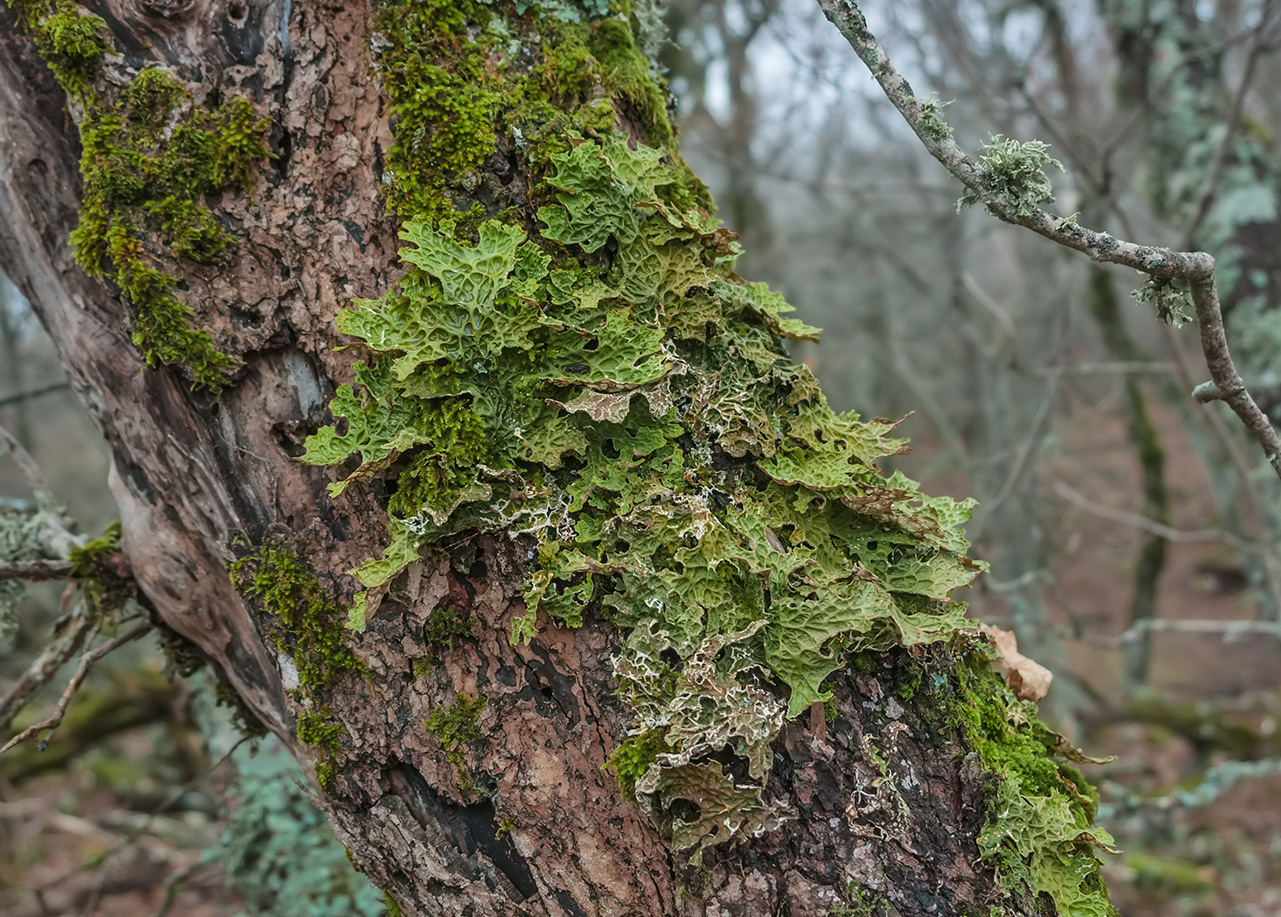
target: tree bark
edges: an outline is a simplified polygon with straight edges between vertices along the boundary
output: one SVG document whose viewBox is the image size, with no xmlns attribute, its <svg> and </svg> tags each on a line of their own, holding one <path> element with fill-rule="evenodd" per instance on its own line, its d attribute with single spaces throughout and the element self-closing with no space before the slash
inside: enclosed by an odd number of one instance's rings
<svg viewBox="0 0 1281 917">
<path fill-rule="evenodd" d="M 569 193 L 519 154 L 527 138 L 501 117 L 480 168 L 438 174 L 470 154 L 445 144 L 466 129 L 461 96 L 506 67 L 581 86 L 555 98 L 567 122 L 607 100 L 631 146 L 650 144 L 678 163 L 665 112 L 650 106 L 659 86 L 605 56 L 631 44 L 627 4 L 608 17 L 595 1 L 518 13 L 506 4 L 468 21 L 469 4 L 321 4 L 283 0 L 102 0 L 81 13 L 73 4 L 17 0 L 0 18 L 0 263 L 28 297 L 57 346 L 73 387 L 110 443 L 125 552 L 158 622 L 191 642 L 259 720 L 315 771 L 322 805 L 352 858 L 409 915 L 822 915 L 860 906 L 904 915 L 1057 912 L 1036 879 L 1047 854 L 1005 845 L 994 806 L 1003 786 L 1021 798 L 1071 799 L 1080 815 L 1049 856 L 1069 858 L 1099 914 L 1108 913 L 1086 827 L 1092 805 L 1067 768 L 1051 763 L 1059 739 L 1008 712 L 1023 709 L 990 675 L 971 631 L 877 643 L 841 633 L 818 649 L 824 657 L 850 649 L 859 666 L 835 669 L 824 685 L 835 695 L 826 725 L 818 702 L 773 733 L 761 795 L 771 815 L 726 843 L 671 850 L 672 830 L 711 808 L 681 797 L 650 819 L 603 766 L 634 727 L 635 711 L 617 694 L 616 661 L 628 636 L 598 601 L 584 607 L 581 627 L 540 612 L 532 641 L 512 642 L 540 545 L 531 536 L 467 526 L 434 540 L 388 591 L 370 587 L 364 633 L 341 629 L 357 586 L 347 572 L 384 551 L 395 478 L 376 474 L 332 499 L 333 472 L 298 461 L 309 436 L 334 419 L 325 406 L 353 370 L 334 319 L 355 300 L 385 295 L 405 273 L 396 236 L 402 220 L 456 218 L 475 236 L 467 215 L 505 216 L 536 236 L 545 206 Z M 118 161 L 92 159 L 108 109 L 133 126 L 158 177 L 183 134 L 221 149 L 234 134 L 253 146 L 259 128 L 235 113 L 235 99 L 250 99 L 272 157 L 204 179 L 191 203 L 132 186 L 132 210 L 94 215 L 95 202 L 120 200 Z M 442 29 L 453 28 L 428 64 L 445 71 L 481 38 L 497 48 L 445 98 L 393 94 L 392 52 L 405 68 L 424 64 L 401 41 L 411 28 Z M 432 110 L 424 168 L 448 194 L 430 214 L 405 180 L 406 126 L 417 104 Z M 47 24 L 67 13 L 100 16 L 108 49 L 94 71 Z M 896 501 L 919 496 L 890 481 L 858 507 L 890 538 L 907 537 Z M 189 92 L 149 122 L 137 81 L 147 68 L 163 67 Z M 109 251 L 96 278 L 75 263 L 68 239 L 82 209 L 79 259 L 91 262 L 96 218 Z M 702 470 L 763 480 L 760 469 L 716 445 Z M 555 35 L 598 39 L 571 63 L 550 58 Z M 728 767 L 738 786 L 745 760 L 728 747 L 703 752 L 700 766 Z M 608 265 L 618 248 L 566 246 L 578 263 Z M 901 621 L 930 628 L 955 610 L 942 601 Z M 726 254 L 733 237 L 706 231 L 687 244 Z M 779 679 L 761 678 L 758 701 L 787 704 Z M 779 350 L 780 319 L 761 312 L 770 347 Z M 169 213 L 187 220 L 182 249 Z M 603 144 L 604 128 L 570 143 Z M 155 312 L 176 298 L 192 312 Z M 742 282 L 718 265 L 722 283 Z"/>
</svg>

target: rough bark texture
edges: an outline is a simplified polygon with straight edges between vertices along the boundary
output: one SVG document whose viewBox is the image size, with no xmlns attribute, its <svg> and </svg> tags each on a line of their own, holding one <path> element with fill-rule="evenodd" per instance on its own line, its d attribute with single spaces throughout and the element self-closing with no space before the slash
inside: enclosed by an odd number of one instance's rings
<svg viewBox="0 0 1281 917">
<path fill-rule="evenodd" d="M 525 646 L 509 642 L 513 618 L 521 614 L 532 539 L 463 533 L 436 546 L 350 641 L 355 658 L 307 629 L 340 623 L 355 586 L 345 572 L 381 552 L 387 540 L 386 496 L 376 481 L 333 501 L 326 492 L 332 473 L 297 461 L 305 438 L 329 419 L 326 403 L 352 371 L 333 320 L 355 298 L 380 296 L 401 273 L 396 222 L 384 209 L 382 168 L 393 141 L 370 40 L 377 11 L 363 4 L 111 0 L 90 5 L 109 27 L 113 47 L 94 86 L 111 98 L 148 62 L 166 66 L 189 86 L 196 107 L 243 94 L 270 123 L 271 162 L 256 165 L 254 191 L 221 191 L 213 211 L 240 239 L 212 264 L 178 260 L 148 237 L 147 256 L 180 281 L 180 296 L 219 349 L 241 361 L 221 393 L 193 392 L 188 369 L 163 360 L 150 369 L 129 337 L 136 318 L 114 284 L 93 279 L 74 263 L 68 240 L 82 201 L 76 117 L 86 103 L 66 97 L 19 22 L 22 13 L 0 6 L 0 263 L 31 301 L 58 347 L 73 385 L 113 450 L 112 481 L 132 567 L 159 620 L 200 649 L 259 719 L 317 771 L 324 806 L 353 859 L 411 915 L 822 915 L 874 899 L 904 915 L 983 913 L 996 903 L 1020 913 L 1054 913 L 1048 898 L 1000 890 L 993 861 L 979 862 L 977 838 L 990 817 L 997 781 L 950 710 L 963 646 L 862 654 L 860 667 L 833 674 L 835 719 L 790 722 L 775 743 L 766 796 L 789 816 L 775 831 L 706 850 L 701 868 L 667 849 L 655 828 L 603 767 L 633 716 L 618 696 L 612 661 L 623 634 L 590 608 L 582 628 L 564 629 L 540 617 L 538 635 Z M 533 193 L 508 137 L 498 137 L 499 153 L 465 185 L 491 213 Z M 313 689 L 277 643 L 288 616 L 299 615 L 287 636 L 329 647 Z M 485 706 L 456 733 L 423 724 L 482 694 Z M 447 607 L 472 620 L 470 635 L 432 636 L 428 614 Z M 620 104 L 620 128 L 644 140 L 645 114 Z"/>
</svg>

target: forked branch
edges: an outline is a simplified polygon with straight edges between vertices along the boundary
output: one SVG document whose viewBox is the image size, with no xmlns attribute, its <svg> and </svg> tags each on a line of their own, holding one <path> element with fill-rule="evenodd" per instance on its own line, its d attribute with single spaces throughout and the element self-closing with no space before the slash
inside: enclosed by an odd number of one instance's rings
<svg viewBox="0 0 1281 917">
<path fill-rule="evenodd" d="M 818 0 L 820 7 L 857 53 L 887 96 L 927 149 L 966 189 L 965 200 L 981 204 L 998 219 L 1024 227 L 1096 261 L 1124 265 L 1149 275 L 1155 281 L 1186 281 L 1198 321 L 1201 346 L 1212 380 L 1197 389 L 1197 400 L 1222 400 L 1230 406 L 1263 450 L 1275 473 L 1281 478 L 1281 440 L 1267 415 L 1259 408 L 1236 369 L 1228 347 L 1214 274 L 1215 260 L 1210 254 L 1136 244 L 1078 225 L 1073 217 L 1062 218 L 1024 200 L 1017 201 L 994 185 L 987 169 L 958 146 L 941 116 L 939 103 L 917 98 L 907 80 L 895 68 L 869 28 L 856 0 Z"/>
</svg>

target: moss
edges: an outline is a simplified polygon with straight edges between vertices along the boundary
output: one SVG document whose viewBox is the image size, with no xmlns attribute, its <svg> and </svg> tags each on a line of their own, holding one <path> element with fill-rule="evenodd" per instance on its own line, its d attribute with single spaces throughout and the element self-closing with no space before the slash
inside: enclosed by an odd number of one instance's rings
<svg viewBox="0 0 1281 917">
<path fill-rule="evenodd" d="M 472 638 L 475 619 L 462 613 L 456 605 L 446 604 L 438 607 L 433 611 L 424 626 L 422 640 L 429 653 L 431 661 L 435 662 L 439 653 L 453 647 L 454 640 Z"/>
<path fill-rule="evenodd" d="M 475 790 L 475 782 L 465 766 L 464 757 L 468 747 L 481 740 L 483 736 L 477 724 L 478 717 L 485 707 L 487 700 L 483 695 L 474 697 L 459 693 L 449 705 L 437 707 L 431 711 L 425 723 L 426 730 L 436 736 L 444 749 L 446 760 L 455 765 L 460 785 L 465 793 Z"/>
<path fill-rule="evenodd" d="M 297 670 L 301 690 L 309 697 L 332 687 L 341 679 L 352 673 L 367 674 L 367 670 L 347 645 L 343 623 L 346 611 L 328 597 L 297 549 L 282 543 L 262 545 L 255 555 L 238 560 L 230 566 L 231 577 L 240 594 L 274 617 L 277 628 L 274 638 L 278 651 L 291 657 Z"/>
<path fill-rule="evenodd" d="M 267 735 L 269 731 L 266 727 L 229 682 L 220 677 L 214 681 L 214 694 L 216 706 L 231 708 L 232 725 L 243 738 L 258 739 Z"/>
<path fill-rule="evenodd" d="M 69 579 L 79 585 L 100 617 L 109 620 L 113 618 L 132 594 L 131 581 L 121 575 L 119 566 L 113 560 L 120 550 L 119 543 L 122 533 L 121 521 L 117 520 L 109 524 L 101 536 L 87 542 L 84 546 L 72 549 L 69 554 L 70 566 Z"/>
<path fill-rule="evenodd" d="M 298 717 L 296 731 L 299 740 L 307 744 L 330 754 L 339 754 L 342 750 L 341 739 L 346 733 L 341 725 L 331 722 L 332 711 L 325 707 L 320 713 L 304 713 Z"/>
<path fill-rule="evenodd" d="M 987 821 L 978 841 L 981 857 L 995 864 L 1003 886 L 1010 894 L 1050 894 L 1061 912 L 1103 917 L 1115 914 L 1099 873 L 1099 863 L 1093 848 L 1114 852 L 1108 832 L 1091 827 L 1100 797 L 1073 766 L 1056 759 L 1071 747 L 1037 719 L 1035 705 L 1016 699 L 982 654 L 973 654 L 958 663 L 955 672 L 958 686 L 953 716 L 963 730 L 968 746 L 979 753 L 986 771 L 996 776 L 996 789 L 990 801 Z"/>
<path fill-rule="evenodd" d="M 611 754 L 603 767 L 612 769 L 625 798 L 634 800 L 637 782 L 657 760 L 658 755 L 672 751 L 666 740 L 663 730 L 651 729 L 637 735 L 626 737 Z"/>
<path fill-rule="evenodd" d="M 829 917 L 881 917 L 890 912 L 890 904 L 883 895 L 873 890 L 866 889 L 851 880 L 847 888 L 844 902 L 833 907 L 828 913 Z"/>
<path fill-rule="evenodd" d="M 652 144 L 673 145 L 675 137 L 668 114 L 668 96 L 655 71 L 636 46 L 625 20 L 611 17 L 592 21 L 585 16 L 532 18 L 512 15 L 473 0 L 422 0 L 407 3 L 384 0 L 377 17 L 379 68 L 390 104 L 395 143 L 388 152 L 386 197 L 389 208 L 403 219 L 455 219 L 462 228 L 473 231 L 488 214 L 472 194 L 499 148 L 499 137 L 517 137 L 518 148 L 540 180 L 555 154 L 568 151 L 573 134 L 609 132 L 619 120 L 612 99 L 629 106 Z M 676 193 L 711 207 L 705 187 L 687 169 Z"/>
<path fill-rule="evenodd" d="M 1214 882 L 1207 873 L 1211 871 L 1190 861 L 1139 853 L 1127 853 L 1123 864 L 1134 872 L 1134 883 L 1138 888 L 1151 889 L 1171 894 L 1201 894 L 1214 890 Z"/>
<path fill-rule="evenodd" d="M 265 157 L 266 120 L 258 117 L 247 99 L 233 98 L 212 110 L 192 107 L 190 94 L 184 85 L 162 69 L 143 69 L 113 104 L 100 103 L 89 111 L 81 126 L 83 150 L 80 164 L 85 188 L 80 225 L 71 234 L 78 262 L 92 274 L 103 275 L 118 285 L 135 310 L 133 338 L 148 365 L 186 366 L 196 387 L 219 390 L 237 361 L 218 350 L 209 332 L 191 326 L 192 310 L 175 296 L 176 278 L 154 266 L 143 242 L 150 235 L 163 240 L 173 258 L 212 264 L 236 238 L 223 228 L 204 201 L 207 196 L 232 188 L 250 189 L 254 164 Z"/>
<path fill-rule="evenodd" d="M 210 110 L 194 106 L 186 86 L 161 68 L 143 68 L 123 90 L 95 79 L 111 43 L 106 22 L 66 0 L 9 0 L 37 48 L 66 93 L 77 101 L 82 148 L 81 170 L 84 187 L 80 224 L 71 236 L 80 265 L 116 284 L 134 311 L 133 339 L 148 366 L 169 365 L 185 367 L 195 388 L 219 391 L 238 362 L 218 349 L 209 333 L 192 325 L 193 311 L 176 296 L 177 279 L 155 265 L 156 253 L 148 251 L 147 239 L 155 237 L 175 259 L 207 264 L 215 261 L 236 238 L 220 226 L 204 198 L 229 189 L 251 189 L 254 165 L 266 157 L 267 119 L 259 118 L 248 99 L 233 98 Z"/>
<path fill-rule="evenodd" d="M 316 712 L 304 712 L 297 718 L 296 733 L 300 741 L 316 749 L 318 754 L 314 762 L 314 771 L 319 785 L 326 790 L 332 789 L 335 776 L 339 768 L 342 751 L 342 738 L 347 734 L 344 727 L 332 721 L 332 709 L 325 705 Z"/>
<path fill-rule="evenodd" d="M 392 897 L 390 891 L 384 891 L 383 900 L 386 911 L 387 917 L 402 917 L 402 912 L 399 906 Z"/>
<path fill-rule="evenodd" d="M 1011 694 L 1001 678 L 980 654 L 959 664 L 956 671 L 961 685 L 957 709 L 969 744 L 979 753 L 993 772 L 1013 776 L 1026 795 L 1049 796 L 1066 792 L 1079 809 L 1082 827 L 1093 820 L 1096 801 L 1080 792 L 1080 788 L 1087 785 L 1076 768 L 1055 760 L 1053 754 L 1059 743 L 1058 738 L 1035 717 L 1034 706 L 1025 707 Z"/>
<path fill-rule="evenodd" d="M 467 485 L 473 480 L 476 466 L 490 460 L 490 449 L 482 422 L 473 410 L 463 400 L 449 399 L 426 404 L 420 416 L 421 437 L 425 442 L 408 455 L 408 460 L 396 480 L 396 490 L 389 502 L 389 513 L 404 520 L 416 516 L 426 508 L 452 505 Z"/>
<path fill-rule="evenodd" d="M 87 12 L 69 0 L 9 0 L 9 4 L 19 15 L 19 21 L 32 37 L 38 50 L 59 83 L 69 96 L 82 100 L 90 95 L 92 83 L 101 67 L 104 56 L 110 50 L 105 23 L 102 19 Z"/>
<path fill-rule="evenodd" d="M 636 46 L 630 25 L 622 19 L 606 19 L 594 25 L 591 38 L 593 56 L 600 62 L 605 85 L 633 107 L 645 132 L 647 141 L 654 146 L 664 146 L 673 142 L 674 136 L 667 111 L 667 97 L 653 72 L 654 68 Z"/>
</svg>

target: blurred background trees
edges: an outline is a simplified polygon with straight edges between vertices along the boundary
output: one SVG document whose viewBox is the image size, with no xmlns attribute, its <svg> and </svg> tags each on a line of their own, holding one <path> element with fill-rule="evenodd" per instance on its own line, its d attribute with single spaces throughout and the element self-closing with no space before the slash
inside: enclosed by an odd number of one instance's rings
<svg viewBox="0 0 1281 917">
<path fill-rule="evenodd" d="M 1276 480 L 1222 404 L 1197 405 L 1187 393 L 1207 376 L 1192 329 L 1160 327 L 1128 294 L 1143 278 L 1087 261 L 975 210 L 957 213 L 958 187 L 918 144 L 841 38 L 809 0 L 669 0 L 666 12 L 673 40 L 662 52 L 681 117 L 684 154 L 711 186 L 726 224 L 743 235 L 742 273 L 781 289 L 808 322 L 826 328 L 822 346 L 798 345 L 835 407 L 894 418 L 915 411 L 903 428 L 915 446 L 898 464 L 930 490 L 981 500 L 968 534 L 993 569 L 970 594 L 972 616 L 1014 628 L 1022 650 L 1057 673 L 1043 711 L 1091 753 L 1121 756 L 1093 773 L 1105 792 L 1102 820 L 1127 850 L 1109 876 L 1125 915 L 1281 913 L 1281 740 L 1275 727 L 1281 708 L 1281 503 Z M 937 93 L 963 147 L 974 153 L 993 135 L 1046 140 L 1068 173 L 1054 176 L 1059 211 L 1133 241 L 1206 249 L 1217 257 L 1231 344 L 1251 388 L 1281 420 L 1281 234 L 1278 230 L 1281 11 L 1272 0 L 903 0 L 867 5 L 874 30 L 919 91 Z M 267 743 L 252 758 L 205 687 L 157 678 L 159 651 L 138 644 L 93 679 L 82 701 L 135 712 L 108 730 L 101 715 L 68 719 L 43 757 L 0 757 L 0 875 L 16 913 L 42 914 L 30 889 L 84 890 L 66 913 L 380 913 L 381 905 L 344 861 Z M 63 384 L 50 346 L 8 283 L 0 285 L 0 422 L 33 453 L 85 531 L 98 532 L 112 516 L 103 450 Z M 57 589 L 31 588 L 0 647 L 0 680 L 17 677 L 59 616 Z M 0 464 L 0 512 L 19 511 L 30 496 L 13 466 Z M 293 873 L 283 850 L 305 848 L 309 873 Z"/>
</svg>

